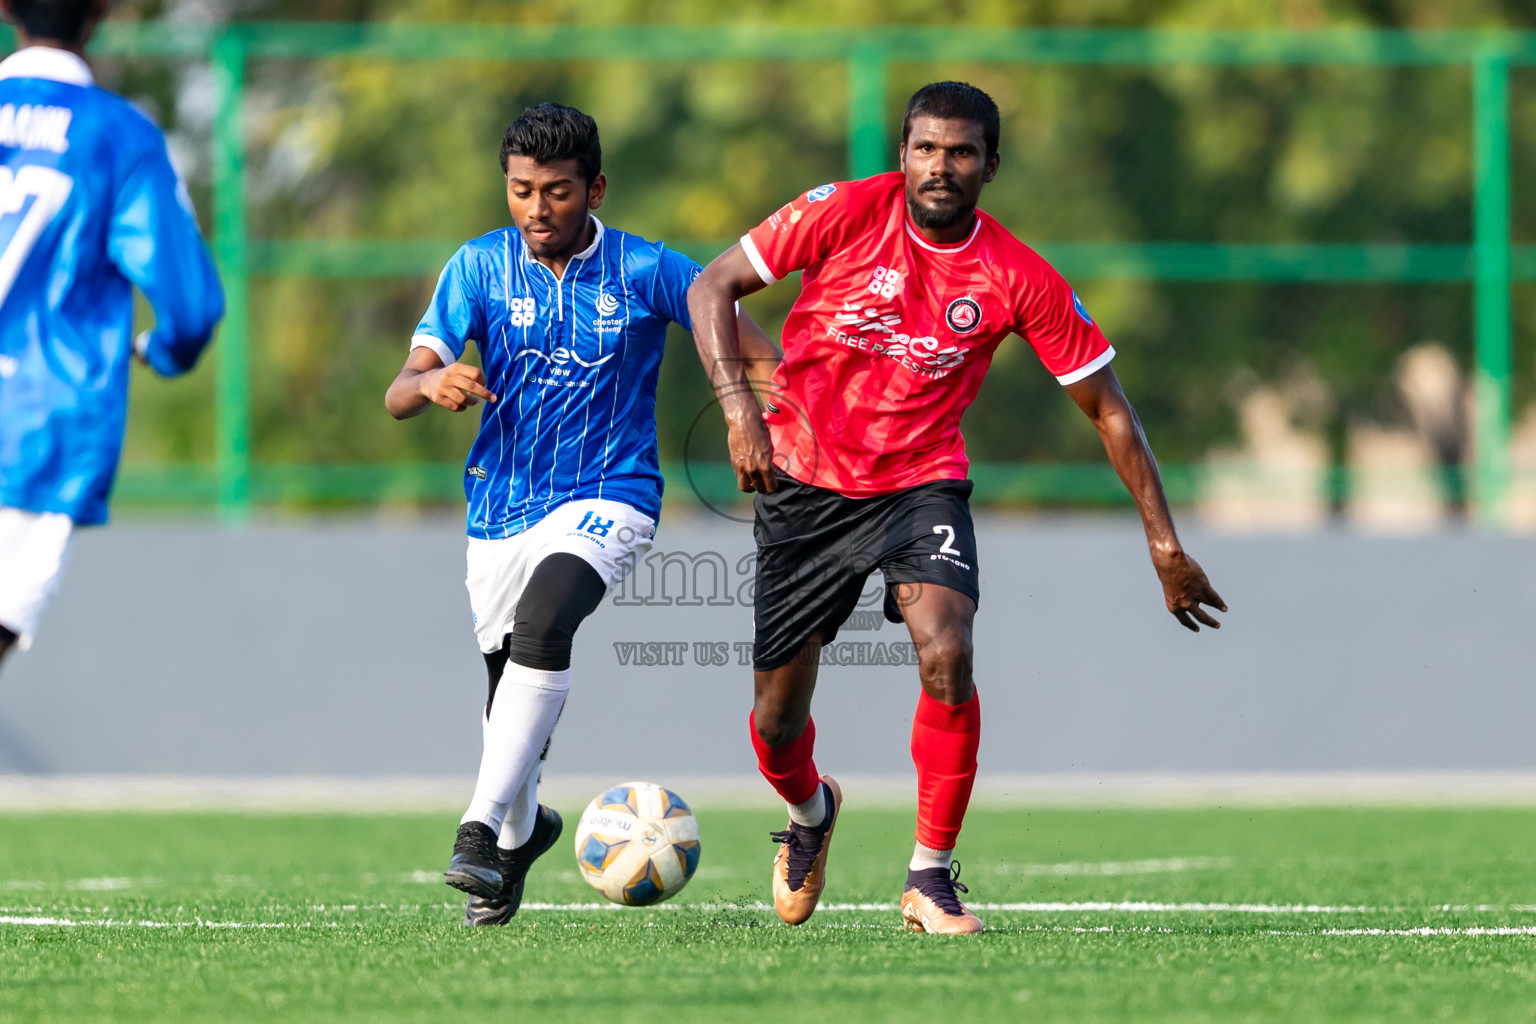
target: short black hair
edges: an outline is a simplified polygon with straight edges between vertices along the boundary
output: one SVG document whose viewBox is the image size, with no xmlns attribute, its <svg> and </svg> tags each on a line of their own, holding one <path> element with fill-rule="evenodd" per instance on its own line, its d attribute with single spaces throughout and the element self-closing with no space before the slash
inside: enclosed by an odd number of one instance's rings
<svg viewBox="0 0 1536 1024">
<path fill-rule="evenodd" d="M 30 37 L 72 43 L 81 42 L 95 5 L 93 0 L 13 0 L 15 19 Z"/>
<path fill-rule="evenodd" d="M 500 164 L 505 174 L 510 155 L 528 156 L 541 165 L 563 160 L 576 159 L 580 173 L 589 186 L 601 172 L 601 150 L 597 126 L 593 118 L 572 107 L 546 102 L 525 109 L 505 131 L 500 150 Z"/>
<path fill-rule="evenodd" d="M 948 120 L 964 120 L 979 125 L 982 130 L 988 157 L 997 153 L 1000 139 L 1000 117 L 997 105 L 987 93 L 969 84 L 955 81 L 943 81 L 924 86 L 912 96 L 906 108 L 902 131 L 902 145 L 906 144 L 914 117 L 929 117 Z"/>
</svg>

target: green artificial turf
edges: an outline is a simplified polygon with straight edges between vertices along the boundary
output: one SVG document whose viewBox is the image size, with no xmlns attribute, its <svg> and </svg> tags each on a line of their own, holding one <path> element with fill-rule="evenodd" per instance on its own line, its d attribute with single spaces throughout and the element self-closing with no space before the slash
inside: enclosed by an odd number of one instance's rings
<svg viewBox="0 0 1536 1024">
<path fill-rule="evenodd" d="M 838 826 L 823 909 L 803 928 L 787 928 L 763 908 L 778 813 L 700 810 L 704 854 L 698 875 L 672 904 L 654 909 L 527 909 L 506 929 L 460 927 L 460 901 L 438 881 L 456 823 L 453 815 L 11 814 L 0 822 L 0 1021 L 62 1020 L 653 1021 L 913 1021 L 954 1024 L 976 1020 L 1107 1021 L 1536 1021 L 1536 812 L 1487 810 L 972 810 L 960 850 L 972 905 L 1030 903 L 1030 908 L 980 909 L 989 931 L 973 938 L 905 934 L 893 909 L 853 909 L 855 903 L 895 904 L 910 848 L 910 814 L 852 806 Z M 577 876 L 568 836 L 530 874 L 528 901 L 590 905 L 596 897 Z M 1259 909 L 1094 907 L 1124 903 L 1251 905 Z M 1444 929 L 1435 934 L 1329 934 L 1334 931 Z M 1476 934 L 1504 927 L 1533 933 Z"/>
</svg>

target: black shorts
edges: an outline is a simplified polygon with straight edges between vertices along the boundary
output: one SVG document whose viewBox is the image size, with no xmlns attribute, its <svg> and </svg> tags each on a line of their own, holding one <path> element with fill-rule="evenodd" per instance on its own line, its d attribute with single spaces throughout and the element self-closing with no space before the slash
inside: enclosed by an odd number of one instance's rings
<svg viewBox="0 0 1536 1024">
<path fill-rule="evenodd" d="M 884 613 L 889 622 L 903 621 L 895 585 L 905 583 L 929 583 L 953 589 L 979 601 L 979 582 L 974 531 L 968 500 L 974 486 L 969 480 L 938 481 L 871 498 L 849 498 L 831 490 L 804 484 L 779 471 L 776 492 L 756 495 L 754 533 L 757 544 L 756 588 L 754 606 L 754 668 L 763 672 L 789 663 L 809 639 L 828 644 L 859 603 L 869 574 L 879 568 L 885 579 Z"/>
</svg>

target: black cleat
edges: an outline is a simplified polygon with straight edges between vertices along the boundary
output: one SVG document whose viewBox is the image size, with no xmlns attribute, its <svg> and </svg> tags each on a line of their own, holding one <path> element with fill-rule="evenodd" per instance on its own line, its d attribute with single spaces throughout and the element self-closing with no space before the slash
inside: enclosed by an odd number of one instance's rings
<svg viewBox="0 0 1536 1024">
<path fill-rule="evenodd" d="M 517 907 L 512 901 L 499 898 L 489 899 L 470 894 L 466 901 L 464 920 L 465 926 L 492 926 L 509 924 L 516 911 Z"/>
<path fill-rule="evenodd" d="M 550 849 L 559 838 L 563 829 L 563 820 L 557 811 L 539 804 L 534 828 L 527 843 L 513 850 L 498 849 L 500 868 L 503 881 L 500 893 L 496 898 L 485 898 L 472 893 L 468 898 L 465 911 L 465 925 L 505 925 L 515 916 L 521 904 L 526 876 L 534 861 Z"/>
<path fill-rule="evenodd" d="M 456 836 L 453 855 L 445 875 L 445 881 L 450 886 L 473 895 L 492 898 L 500 893 L 503 881 L 497 849 L 497 834 L 483 822 L 471 821 L 460 825 Z"/>
</svg>

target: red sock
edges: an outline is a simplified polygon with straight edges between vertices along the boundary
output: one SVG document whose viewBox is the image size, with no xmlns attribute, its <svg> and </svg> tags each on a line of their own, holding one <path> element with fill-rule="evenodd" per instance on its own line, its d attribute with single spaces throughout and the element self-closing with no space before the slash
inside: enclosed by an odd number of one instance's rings
<svg viewBox="0 0 1536 1024">
<path fill-rule="evenodd" d="M 783 799 L 789 804 L 801 804 L 811 799 L 821 783 L 812 757 L 815 735 L 814 720 L 809 720 L 802 735 L 786 744 L 771 747 L 761 737 L 755 727 L 755 714 L 749 717 L 753 747 L 757 755 L 759 770 Z"/>
<path fill-rule="evenodd" d="M 958 705 L 943 704 L 923 693 L 920 697 L 913 724 L 911 750 L 918 777 L 917 842 L 924 847 L 937 850 L 949 850 L 955 847 L 976 776 L 980 729 L 979 699 L 975 696 L 968 702 Z"/>
</svg>

